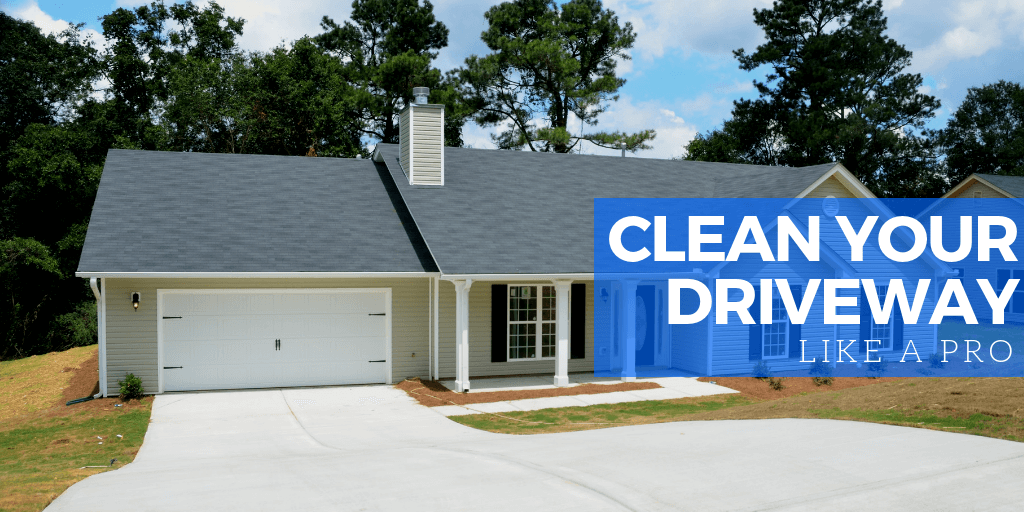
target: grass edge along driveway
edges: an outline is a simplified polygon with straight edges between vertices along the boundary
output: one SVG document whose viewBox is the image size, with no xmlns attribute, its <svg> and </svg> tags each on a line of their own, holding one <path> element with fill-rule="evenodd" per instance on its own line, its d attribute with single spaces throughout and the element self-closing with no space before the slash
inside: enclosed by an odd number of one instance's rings
<svg viewBox="0 0 1024 512">
<path fill-rule="evenodd" d="M 809 390 L 786 396 L 781 392 L 778 398 L 772 398 L 755 387 L 769 385 L 754 378 L 734 378 L 746 381 L 743 385 L 718 379 L 718 383 L 735 389 L 747 387 L 756 392 L 660 401 L 649 401 L 494 414 L 480 414 L 450 417 L 454 421 L 472 427 L 497 433 L 518 434 L 550 433 L 676 421 L 795 418 L 853 420 L 966 433 L 1020 442 L 1024 442 L 1024 378 L 919 378 L 882 381 L 868 385 L 837 390 L 828 386 L 799 386 Z M 795 378 L 784 381 L 789 385 L 803 384 Z"/>
<path fill-rule="evenodd" d="M 74 383 L 96 377 L 96 345 L 12 361 L 0 362 L 0 403 L 4 406 L 0 419 L 0 496 L 0 511 L 40 511 L 73 484 L 91 475 L 118 468 L 132 461 L 140 448 L 149 423 L 152 397 L 124 404 L 114 397 L 68 406 L 64 405 L 70 394 L 81 394 L 70 398 L 79 398 L 88 394 Z M 101 466 L 105 467 L 81 469 L 85 466 Z"/>
</svg>

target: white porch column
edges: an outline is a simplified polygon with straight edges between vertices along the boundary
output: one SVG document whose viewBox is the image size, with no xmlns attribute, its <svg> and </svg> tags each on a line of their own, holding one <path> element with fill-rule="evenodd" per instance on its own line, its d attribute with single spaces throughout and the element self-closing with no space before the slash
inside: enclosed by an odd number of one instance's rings
<svg viewBox="0 0 1024 512">
<path fill-rule="evenodd" d="M 568 371 L 568 362 L 570 354 L 569 337 L 569 294 L 572 280 L 553 280 L 556 294 L 556 331 L 557 335 L 556 348 L 556 364 L 554 382 L 555 387 L 565 387 L 569 386 Z M 585 298 L 578 298 L 579 301 Z"/>
<path fill-rule="evenodd" d="M 453 281 L 456 291 L 456 387 L 458 392 L 466 392 L 470 390 L 469 371 L 469 352 L 468 348 L 469 332 L 469 307 L 468 296 L 472 283 L 471 279 Z"/>
<path fill-rule="evenodd" d="M 622 289 L 623 321 L 623 339 L 621 380 L 628 382 L 635 381 L 636 377 L 635 367 L 636 333 L 636 293 L 638 280 L 621 280 Z"/>
</svg>

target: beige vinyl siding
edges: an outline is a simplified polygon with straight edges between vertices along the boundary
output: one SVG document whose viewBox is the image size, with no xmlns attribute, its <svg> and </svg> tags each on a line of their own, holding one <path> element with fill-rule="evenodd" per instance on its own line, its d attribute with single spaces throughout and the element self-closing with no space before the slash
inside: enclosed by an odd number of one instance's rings
<svg viewBox="0 0 1024 512">
<path fill-rule="evenodd" d="M 411 166 L 411 155 L 410 146 L 411 138 L 410 136 L 411 132 L 410 127 L 411 117 L 408 109 L 400 115 L 400 163 L 403 171 L 408 179 Z"/>
<path fill-rule="evenodd" d="M 413 117 L 412 140 L 414 151 L 412 157 L 412 184 L 419 185 L 442 185 L 443 178 L 442 169 L 442 157 L 444 136 L 443 129 L 443 122 L 444 110 L 442 106 L 428 105 L 417 105 L 410 108 Z"/>
<path fill-rule="evenodd" d="M 555 371 L 555 360 L 519 361 L 500 363 L 491 363 L 491 284 L 507 284 L 503 282 L 481 282 L 475 281 L 471 287 L 469 295 L 469 376 L 471 380 L 475 377 L 503 375 L 547 374 L 553 375 Z M 451 282 L 441 281 L 440 290 L 439 321 L 440 335 L 439 356 L 439 373 L 441 378 L 455 378 L 455 289 Z M 593 371 L 593 281 L 587 281 L 587 294 L 583 299 L 587 301 L 587 312 L 586 355 L 585 359 L 569 359 L 569 372 L 586 372 Z M 521 284 L 551 284 L 541 282 Z M 575 296 L 570 300 L 579 300 Z"/>
<path fill-rule="evenodd" d="M 392 380 L 397 382 L 409 377 L 426 377 L 428 373 L 429 319 L 429 282 L 426 278 L 378 279 L 229 279 L 107 279 L 105 286 L 107 309 L 107 370 L 108 394 L 117 394 L 117 381 L 130 372 L 142 378 L 145 389 L 150 393 L 159 390 L 157 371 L 157 289 L 263 289 L 288 288 L 390 288 L 392 295 L 391 327 L 392 331 Z M 140 291 L 142 298 L 138 312 L 133 310 L 129 300 L 130 292 Z"/>
<path fill-rule="evenodd" d="M 851 198 L 858 197 L 850 190 L 834 175 L 824 181 L 817 187 L 806 195 L 807 198 L 824 198 L 830 196 L 838 198 Z"/>
<path fill-rule="evenodd" d="M 986 184 L 976 181 L 974 183 L 960 190 L 956 195 L 950 197 L 965 198 L 974 198 L 976 192 L 979 192 L 981 198 L 999 198 L 1006 199 L 1008 196 Z"/>
</svg>

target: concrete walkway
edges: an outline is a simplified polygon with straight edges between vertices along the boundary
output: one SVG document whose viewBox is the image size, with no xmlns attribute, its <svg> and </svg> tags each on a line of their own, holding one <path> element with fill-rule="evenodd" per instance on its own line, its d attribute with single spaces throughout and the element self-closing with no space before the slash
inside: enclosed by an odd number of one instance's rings
<svg viewBox="0 0 1024 512">
<path fill-rule="evenodd" d="M 662 388 L 583 395 L 538 398 L 475 404 L 460 406 L 456 405 L 433 407 L 433 411 L 446 416 L 452 416 L 483 413 L 494 413 L 538 410 L 552 408 L 575 407 L 602 404 L 671 399 L 734 393 L 738 391 L 710 383 L 700 382 L 695 378 L 675 377 L 638 379 L 637 382 L 654 382 L 660 384 Z M 476 382 L 483 383 L 485 387 L 479 388 L 492 391 L 528 390 L 533 389 L 553 389 L 549 378 L 533 377 L 537 382 L 523 378 L 499 379 L 482 379 Z M 591 376 L 583 376 L 583 380 L 578 380 L 573 383 L 619 384 L 621 380 L 595 379 Z"/>
<path fill-rule="evenodd" d="M 71 487 L 48 507 L 52 511 L 194 511 L 198 510 L 407 511 L 548 511 L 887 510 L 916 511 L 1019 510 L 1024 500 L 1024 444 L 967 435 L 865 423 L 821 420 L 770 420 L 666 423 L 558 434 L 512 436 L 487 433 L 459 425 L 415 403 L 405 393 L 387 386 L 162 395 L 155 399 L 151 427 L 136 461 L 118 470 L 93 476 Z"/>
</svg>

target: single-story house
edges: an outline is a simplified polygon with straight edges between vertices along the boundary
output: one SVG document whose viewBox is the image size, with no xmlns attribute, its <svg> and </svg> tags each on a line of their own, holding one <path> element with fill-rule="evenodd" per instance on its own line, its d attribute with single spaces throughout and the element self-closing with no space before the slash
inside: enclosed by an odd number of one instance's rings
<svg viewBox="0 0 1024 512">
<path fill-rule="evenodd" d="M 690 198 L 842 198 L 871 197 L 871 193 L 838 163 L 800 168 L 443 147 L 443 107 L 418 102 L 402 111 L 400 144 L 378 144 L 371 159 L 347 159 L 110 150 L 100 183 L 77 275 L 89 279 L 98 301 L 101 394 L 117 394 L 117 382 L 130 372 L 141 378 L 147 392 L 377 383 L 392 383 L 411 377 L 454 379 L 459 390 L 468 390 L 472 377 L 550 373 L 556 385 L 568 384 L 568 373 L 594 371 L 594 328 L 594 312 L 615 292 L 617 302 L 657 292 L 644 283 L 622 284 L 593 282 L 593 199 L 603 197 Z M 753 339 L 742 325 L 735 346 L 694 346 L 671 353 L 671 342 L 631 364 L 657 364 L 715 375 L 748 367 L 755 353 L 796 357 L 790 350 L 761 344 L 779 342 L 778 332 Z M 693 336 L 698 324 L 655 335 L 662 338 Z M 624 368 L 621 375 L 632 378 L 634 368 Z"/>
</svg>

